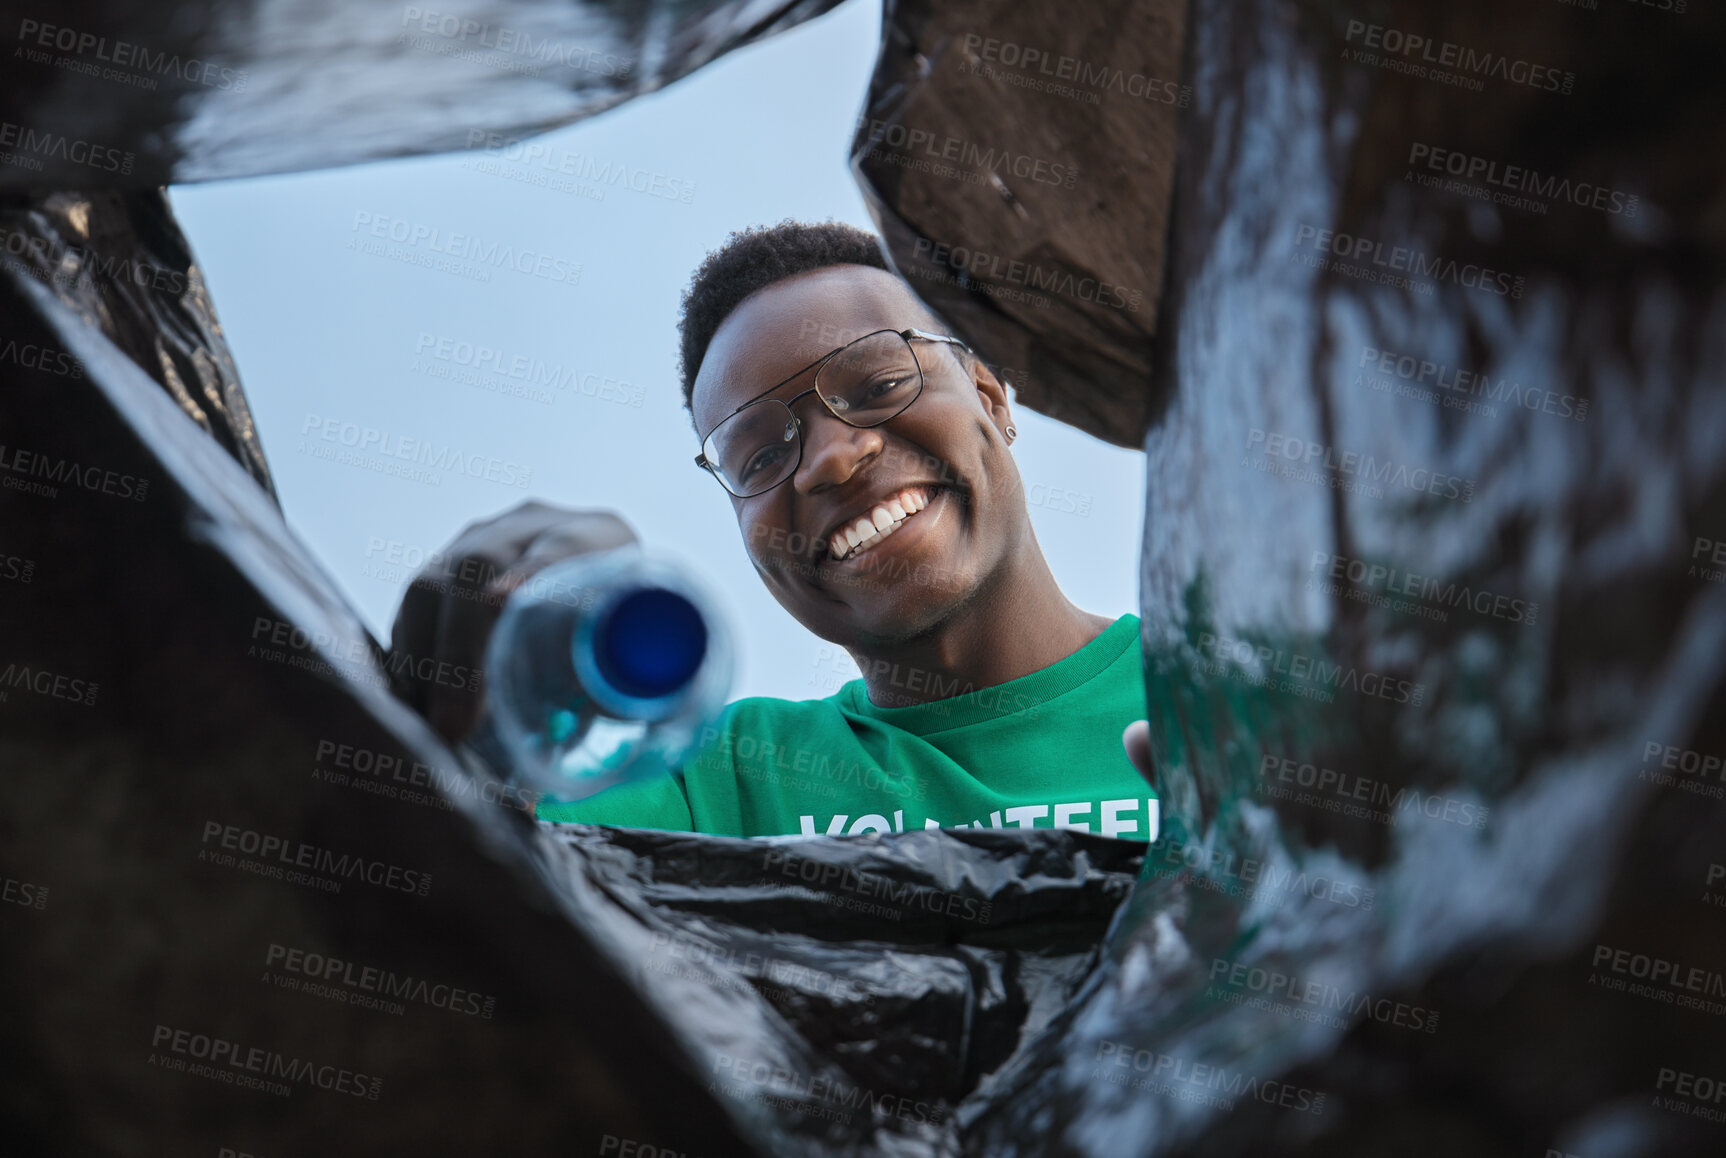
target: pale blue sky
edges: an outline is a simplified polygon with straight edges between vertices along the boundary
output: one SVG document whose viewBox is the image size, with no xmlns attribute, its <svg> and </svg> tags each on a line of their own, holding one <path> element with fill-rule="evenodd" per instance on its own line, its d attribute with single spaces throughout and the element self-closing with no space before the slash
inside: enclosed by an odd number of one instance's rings
<svg viewBox="0 0 1726 1158">
<path fill-rule="evenodd" d="M 418 553 L 441 549 L 463 525 L 529 499 L 618 510 L 650 546 L 686 561 L 718 592 L 740 642 L 737 696 L 825 697 L 856 672 L 845 655 L 807 632 L 774 602 L 748 564 L 727 497 L 691 463 L 697 448 L 677 386 L 677 305 L 692 269 L 734 229 L 790 218 L 872 224 L 845 160 L 879 42 L 878 0 L 851 0 L 823 18 L 729 55 L 665 90 L 529 143 L 546 149 L 529 164 L 479 152 L 371 164 L 330 171 L 172 188 L 172 203 L 202 265 L 248 392 L 288 521 L 383 639 Z M 1032 523 L 1063 589 L 1084 609 L 1113 616 L 1136 609 L 1137 550 L 1143 507 L 1143 459 L 1020 409 L 1015 453 L 1032 499 Z M 341 451 L 344 427 L 351 438 L 366 427 L 392 452 L 417 439 L 492 467 L 490 479 L 437 470 L 437 485 L 313 455 L 312 450 Z M 608 164 L 647 191 L 585 182 L 604 196 L 521 179 L 569 182 Z M 510 246 L 530 272 L 449 257 L 448 252 L 479 254 Z M 509 376 L 511 366 L 562 381 L 548 386 Z M 427 368 L 471 373 L 481 385 L 433 375 Z M 479 345 L 498 352 L 491 364 L 472 366 Z M 486 387 L 523 386 L 540 396 L 514 396 Z M 458 273 L 409 263 L 457 261 Z M 526 488 L 509 484 L 530 469 Z"/>
</svg>

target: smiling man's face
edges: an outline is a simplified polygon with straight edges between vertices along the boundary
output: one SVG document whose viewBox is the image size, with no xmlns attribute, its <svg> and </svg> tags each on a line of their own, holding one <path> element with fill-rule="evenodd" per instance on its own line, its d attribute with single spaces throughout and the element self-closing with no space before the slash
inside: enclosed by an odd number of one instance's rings
<svg viewBox="0 0 1726 1158">
<path fill-rule="evenodd" d="M 779 602 L 815 635 L 844 646 L 894 644 L 927 635 L 965 605 L 985 594 L 1022 546 L 1032 545 L 1023 487 L 1003 433 L 1010 420 L 1005 389 L 984 366 L 967 369 L 952 345 L 913 339 L 911 345 L 924 373 L 923 392 L 908 409 L 879 426 L 861 429 L 842 423 L 811 393 L 792 408 L 801 425 L 802 460 L 794 476 L 765 494 L 732 500 L 750 559 Z M 838 346 L 874 331 L 913 328 L 946 333 L 899 278 L 871 266 L 839 265 L 802 273 L 767 286 L 742 302 L 715 331 L 694 384 L 691 410 L 703 436 L 735 410 Z M 888 523 L 874 538 L 849 546 L 842 533 L 861 519 Z M 767 395 L 786 402 L 814 384 L 809 370 Z"/>
</svg>

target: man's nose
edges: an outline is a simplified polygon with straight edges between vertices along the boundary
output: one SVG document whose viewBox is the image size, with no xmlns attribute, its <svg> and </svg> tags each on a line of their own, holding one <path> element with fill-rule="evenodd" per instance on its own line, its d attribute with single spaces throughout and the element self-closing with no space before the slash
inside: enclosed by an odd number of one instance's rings
<svg viewBox="0 0 1726 1158">
<path fill-rule="evenodd" d="M 803 444 L 802 460 L 792 483 L 800 493 L 811 494 L 842 484 L 883 450 L 885 441 L 878 428 L 859 428 L 840 421 L 818 402 L 797 419 Z"/>
</svg>

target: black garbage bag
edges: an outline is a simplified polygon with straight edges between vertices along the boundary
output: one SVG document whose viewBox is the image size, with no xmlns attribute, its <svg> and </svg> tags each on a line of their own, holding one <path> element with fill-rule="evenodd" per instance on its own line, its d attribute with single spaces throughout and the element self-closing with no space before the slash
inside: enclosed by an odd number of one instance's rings
<svg viewBox="0 0 1726 1158">
<path fill-rule="evenodd" d="M 1076 1004 L 960 1115 L 968 1152 L 1106 1155 L 1710 1155 L 1726 1152 L 1726 857 L 1726 230 L 1726 126 L 1697 110 L 1726 106 L 1726 10 L 1684 4 L 1375 0 L 1120 0 L 1084 5 L 896 1 L 853 158 L 897 267 L 1011 378 L 1027 370 L 1031 404 L 1147 455 L 1140 611 L 1162 837 Z"/>
<path fill-rule="evenodd" d="M 484 5 L 357 0 L 337 8 L 291 0 L 283 5 L 252 0 L 181 0 L 171 5 L 68 0 L 49 6 L 8 5 L 6 70 L 0 76 L 0 105 L 6 109 L 0 191 L 135 189 L 333 167 L 386 158 L 461 150 L 517 151 L 526 137 L 583 119 L 659 89 L 736 49 L 821 15 L 837 0 L 654 2 L 495 0 Z"/>
<path fill-rule="evenodd" d="M 199 268 L 161 189 L 124 190 L 44 193 L 0 193 L 0 262 L 10 272 L 36 280 L 152 377 L 194 423 L 232 455 L 273 499 L 274 488 L 266 458 L 236 367 Z M 5 331 L 11 366 L 43 368 L 52 377 L 74 384 L 83 376 L 79 362 L 63 350 L 24 345 L 16 320 Z"/>
<path fill-rule="evenodd" d="M 711 1155 L 752 1152 L 729 1112 L 705 1091 L 697 1064 L 627 978 L 586 937 L 569 856 L 535 827 L 530 801 L 449 750 L 392 694 L 379 649 L 260 485 L 123 350 L 27 273 L 5 272 L 0 295 L 10 348 L 56 352 L 10 368 L 0 399 L 0 523 L 7 527 L 0 609 L 0 874 L 4 874 L 0 968 L 0 1113 L 11 1153 L 254 1153 L 566 1153 L 609 1137 L 646 1138 Z"/>
<path fill-rule="evenodd" d="M 672 1027 L 708 1063 L 709 1088 L 733 1107 L 768 1154 L 959 1154 L 957 1106 L 987 1092 L 991 1076 L 1046 1029 L 1089 976 L 1117 906 L 1130 890 L 1146 845 L 1067 831 L 1013 832 L 934 830 L 844 838 L 734 838 L 570 825 L 558 827 L 589 880 L 610 904 L 587 909 L 583 924 L 663 1011 Z"/>
</svg>

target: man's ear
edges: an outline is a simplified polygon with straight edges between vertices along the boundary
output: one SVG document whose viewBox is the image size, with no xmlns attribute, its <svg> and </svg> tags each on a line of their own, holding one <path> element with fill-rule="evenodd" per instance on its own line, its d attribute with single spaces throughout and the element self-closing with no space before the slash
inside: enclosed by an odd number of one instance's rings
<svg viewBox="0 0 1726 1158">
<path fill-rule="evenodd" d="M 1010 402 L 1008 396 L 1008 384 L 998 379 L 985 362 L 974 354 L 970 354 L 968 368 L 982 404 L 992 423 L 1003 433 L 1011 423 Z"/>
</svg>

